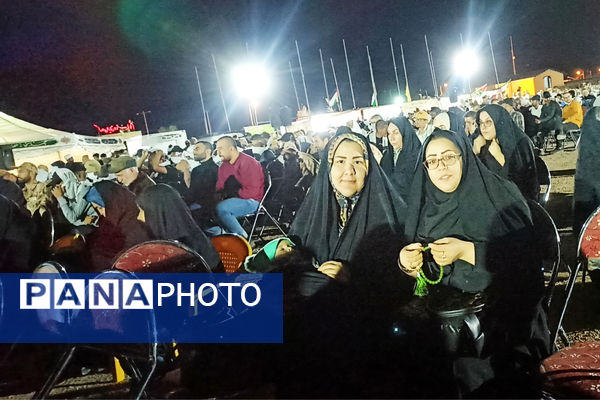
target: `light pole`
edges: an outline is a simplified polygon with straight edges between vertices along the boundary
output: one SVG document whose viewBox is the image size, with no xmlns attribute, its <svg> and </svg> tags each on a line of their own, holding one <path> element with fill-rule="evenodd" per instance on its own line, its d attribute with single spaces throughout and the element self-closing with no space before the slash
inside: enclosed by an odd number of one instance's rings
<svg viewBox="0 0 600 400">
<path fill-rule="evenodd" d="M 152 112 L 150 110 L 146 111 L 141 111 L 135 114 L 138 115 L 142 115 L 143 117 L 146 129 L 146 133 L 149 134 L 149 130 L 147 121 L 146 114 L 150 114 Z"/>
</svg>

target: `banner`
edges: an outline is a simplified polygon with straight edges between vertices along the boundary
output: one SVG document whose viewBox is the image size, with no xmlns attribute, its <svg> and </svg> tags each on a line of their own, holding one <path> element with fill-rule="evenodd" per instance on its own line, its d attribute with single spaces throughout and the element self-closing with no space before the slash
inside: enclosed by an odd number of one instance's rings
<svg viewBox="0 0 600 400">
<path fill-rule="evenodd" d="M 283 339 L 283 287 L 281 274 L 256 274 L 144 273 L 136 274 L 115 270 L 97 274 L 69 274 L 68 278 L 57 274 L 0 274 L 0 293 L 2 298 L 0 320 L 0 343 L 168 343 L 174 341 L 178 343 L 281 343 Z"/>
</svg>

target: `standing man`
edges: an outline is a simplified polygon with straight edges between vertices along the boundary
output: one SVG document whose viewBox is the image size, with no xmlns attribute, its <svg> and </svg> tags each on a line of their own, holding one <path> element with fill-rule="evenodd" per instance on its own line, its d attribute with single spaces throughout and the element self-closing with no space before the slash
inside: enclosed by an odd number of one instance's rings
<svg viewBox="0 0 600 400">
<path fill-rule="evenodd" d="M 218 178 L 216 186 L 217 191 L 221 191 L 223 199 L 216 207 L 217 215 L 224 229 L 248 239 L 247 234 L 236 219 L 257 211 L 264 193 L 264 174 L 260 163 L 250 156 L 237 150 L 234 139 L 228 136 L 223 136 L 216 143 L 216 149 L 223 162 L 218 171 Z"/>
</svg>

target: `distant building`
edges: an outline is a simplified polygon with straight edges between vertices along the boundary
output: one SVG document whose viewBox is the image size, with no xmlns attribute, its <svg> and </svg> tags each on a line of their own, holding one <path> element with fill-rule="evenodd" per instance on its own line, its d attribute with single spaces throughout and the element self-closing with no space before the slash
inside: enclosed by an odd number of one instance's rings
<svg viewBox="0 0 600 400">
<path fill-rule="evenodd" d="M 543 91 L 555 87 L 559 87 L 563 86 L 565 81 L 563 73 L 552 69 L 547 69 L 530 72 L 532 73 L 514 76 L 508 84 L 505 94 L 508 97 L 512 97 L 520 90 L 522 94 L 526 91 L 531 97 L 541 91 Z M 506 84 L 506 82 L 496 85 L 496 88 L 500 88 Z"/>
</svg>

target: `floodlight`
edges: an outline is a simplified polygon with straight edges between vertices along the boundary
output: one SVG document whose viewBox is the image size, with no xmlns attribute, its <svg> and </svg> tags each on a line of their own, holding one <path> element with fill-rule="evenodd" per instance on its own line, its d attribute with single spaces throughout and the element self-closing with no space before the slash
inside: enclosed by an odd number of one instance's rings
<svg viewBox="0 0 600 400">
<path fill-rule="evenodd" d="M 235 67 L 232 72 L 233 80 L 236 89 L 239 91 L 240 95 L 255 103 L 257 99 L 261 98 L 270 90 L 270 77 L 265 67 L 261 64 L 247 63 Z"/>
<path fill-rule="evenodd" d="M 474 51 L 468 50 L 463 50 L 457 54 L 454 59 L 454 71 L 456 75 L 467 77 L 472 76 L 476 72 L 479 67 L 479 61 L 477 56 Z"/>
</svg>

